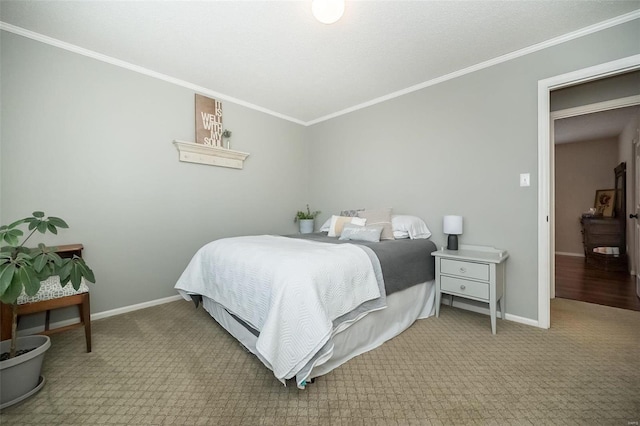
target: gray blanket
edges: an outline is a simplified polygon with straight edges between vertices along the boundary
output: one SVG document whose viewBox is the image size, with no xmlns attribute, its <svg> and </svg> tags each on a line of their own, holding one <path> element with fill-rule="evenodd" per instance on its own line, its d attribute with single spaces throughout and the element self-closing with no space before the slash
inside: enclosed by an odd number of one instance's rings
<svg viewBox="0 0 640 426">
<path fill-rule="evenodd" d="M 417 284 L 432 280 L 435 276 L 435 264 L 434 257 L 429 254 L 438 249 L 432 241 L 424 239 L 417 239 L 383 240 L 379 242 L 368 242 L 340 240 L 334 237 L 328 237 L 326 233 L 313 233 L 311 234 L 304 234 L 286 235 L 292 238 L 299 238 L 329 243 L 350 243 L 369 247 L 377 256 L 381 265 L 385 286 L 386 296 Z"/>
</svg>

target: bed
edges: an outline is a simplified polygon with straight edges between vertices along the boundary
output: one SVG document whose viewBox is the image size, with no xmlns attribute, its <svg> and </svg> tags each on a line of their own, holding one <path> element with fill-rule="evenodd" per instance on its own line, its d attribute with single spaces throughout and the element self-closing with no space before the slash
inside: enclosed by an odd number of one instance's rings
<svg viewBox="0 0 640 426">
<path fill-rule="evenodd" d="M 429 254 L 437 248 L 429 239 L 413 239 L 383 240 L 379 242 L 343 241 L 323 233 L 286 236 L 263 235 L 227 238 L 208 243 L 196 253 L 175 286 L 179 293 L 187 300 L 201 301 L 204 309 L 248 350 L 262 361 L 281 382 L 295 378 L 296 385 L 302 389 L 314 378 L 325 374 L 356 356 L 375 348 L 404 331 L 418 319 L 433 315 L 435 297 L 433 257 Z"/>
</svg>

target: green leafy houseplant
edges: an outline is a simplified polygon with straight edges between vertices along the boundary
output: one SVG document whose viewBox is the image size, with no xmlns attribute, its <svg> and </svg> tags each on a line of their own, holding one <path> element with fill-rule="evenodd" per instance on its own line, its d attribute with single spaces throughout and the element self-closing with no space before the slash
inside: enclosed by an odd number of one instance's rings
<svg viewBox="0 0 640 426">
<path fill-rule="evenodd" d="M 41 282 L 52 276 L 59 276 L 61 285 L 66 286 L 70 281 L 75 290 L 79 289 L 82 278 L 93 283 L 95 279 L 93 272 L 79 256 L 63 259 L 55 253 L 56 247 L 49 247 L 41 243 L 35 248 L 25 247 L 25 243 L 36 231 L 44 234 L 48 232 L 58 234 L 58 228 L 68 228 L 67 222 L 57 217 L 46 217 L 43 212 L 35 211 L 31 216 L 0 227 L 0 244 L 4 244 L 0 249 L 0 299 L 3 303 L 12 305 L 12 339 L 9 358 L 14 358 L 16 349 L 17 307 L 17 300 L 23 290 L 29 296 L 35 295 L 40 289 Z M 19 228 L 23 225 L 27 225 L 27 230 L 31 231 L 21 243 L 20 239 L 25 233 Z"/>
<path fill-rule="evenodd" d="M 294 219 L 294 222 L 297 222 L 299 220 L 306 220 L 315 219 L 315 217 L 321 213 L 321 211 L 317 211 L 311 212 L 308 203 L 306 206 L 306 211 L 298 211 Z"/>
</svg>

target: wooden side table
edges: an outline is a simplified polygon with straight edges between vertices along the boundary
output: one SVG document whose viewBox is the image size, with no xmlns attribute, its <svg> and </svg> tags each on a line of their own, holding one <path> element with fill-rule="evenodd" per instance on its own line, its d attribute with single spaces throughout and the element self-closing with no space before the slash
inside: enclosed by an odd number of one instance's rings
<svg viewBox="0 0 640 426">
<path fill-rule="evenodd" d="M 582 232 L 585 260 L 587 264 L 606 271 L 623 271 L 628 272 L 628 261 L 626 251 L 626 230 L 624 218 L 614 218 L 592 217 L 583 214 L 580 220 L 582 227 Z M 597 247 L 615 247 L 619 249 L 618 254 L 607 254 L 592 251 Z"/>
<path fill-rule="evenodd" d="M 443 249 L 430 253 L 435 257 L 436 301 L 436 318 L 439 314 L 442 293 L 451 294 L 453 304 L 453 296 L 457 296 L 488 303 L 490 308 L 491 326 L 492 333 L 496 335 L 496 319 L 497 303 L 500 303 L 502 319 L 504 319 L 506 314 L 504 298 L 506 282 L 506 260 L 509 256 L 508 252 L 491 247 L 465 245 L 461 245 L 458 251 Z"/>
<path fill-rule="evenodd" d="M 90 296 L 88 290 L 78 292 L 74 291 L 71 283 L 66 286 L 73 294 L 48 298 L 44 298 L 40 301 L 18 304 L 17 309 L 18 316 L 31 314 L 46 311 L 45 318 L 44 330 L 38 334 L 48 335 L 79 327 L 85 328 L 85 336 L 87 352 L 91 352 L 91 329 L 90 306 Z M 80 321 L 77 323 L 53 329 L 50 328 L 50 311 L 54 309 L 62 308 L 70 306 L 78 306 Z M 0 340 L 6 340 L 11 338 L 12 314 L 12 306 L 0 302 Z M 74 256 L 82 257 L 83 244 L 71 244 L 69 245 L 60 245 L 56 246 L 56 253 L 63 258 L 71 258 Z"/>
</svg>

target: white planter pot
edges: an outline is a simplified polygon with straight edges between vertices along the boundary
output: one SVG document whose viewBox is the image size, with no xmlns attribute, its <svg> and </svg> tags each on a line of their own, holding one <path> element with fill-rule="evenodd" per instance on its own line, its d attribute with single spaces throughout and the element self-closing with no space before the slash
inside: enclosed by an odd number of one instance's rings
<svg viewBox="0 0 640 426">
<path fill-rule="evenodd" d="M 301 219 L 303 220 L 299 220 L 300 232 L 302 234 L 304 234 L 313 233 L 314 229 L 314 219 Z"/>
<path fill-rule="evenodd" d="M 38 392 L 44 384 L 44 378 L 40 375 L 45 353 L 51 345 L 49 336 L 35 335 L 34 336 L 20 337 L 17 340 L 17 350 L 34 348 L 37 348 L 27 353 L 5 361 L 0 361 L 0 410 L 17 403 L 25 399 Z M 0 341 L 0 353 L 9 352 L 11 340 Z"/>
</svg>

